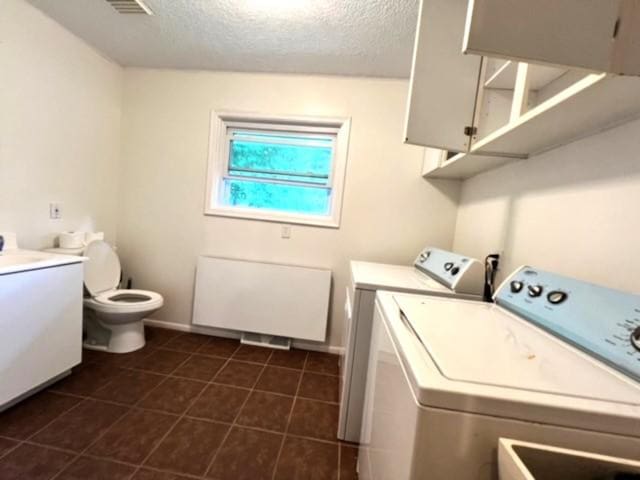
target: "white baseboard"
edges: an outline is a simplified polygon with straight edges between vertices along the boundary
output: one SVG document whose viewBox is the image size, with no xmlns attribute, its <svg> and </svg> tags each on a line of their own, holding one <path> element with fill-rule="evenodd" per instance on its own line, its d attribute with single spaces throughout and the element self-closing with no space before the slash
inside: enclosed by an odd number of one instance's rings
<svg viewBox="0 0 640 480">
<path fill-rule="evenodd" d="M 238 332 L 210 327 L 206 327 L 188 324 L 181 324 L 148 318 L 144 320 L 145 325 L 185 332 L 195 333 L 215 336 L 227 338 L 240 339 L 240 332 Z M 293 347 L 306 350 L 322 352 L 340 355 L 344 352 L 344 348 L 339 346 L 327 345 L 325 344 L 294 339 L 292 342 Z"/>
<path fill-rule="evenodd" d="M 239 339 L 241 334 L 235 332 L 226 330 L 204 327 L 195 325 L 170 322 L 148 318 L 143 320 L 145 325 L 146 325 L 173 330 L 184 332 L 196 333 L 208 335 L 212 335 L 221 337 Z"/>
</svg>

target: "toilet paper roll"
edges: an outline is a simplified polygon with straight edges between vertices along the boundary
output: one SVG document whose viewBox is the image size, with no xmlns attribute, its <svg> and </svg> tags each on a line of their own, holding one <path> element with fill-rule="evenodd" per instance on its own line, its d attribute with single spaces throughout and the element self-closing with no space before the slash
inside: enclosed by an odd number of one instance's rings
<svg viewBox="0 0 640 480">
<path fill-rule="evenodd" d="M 85 232 L 63 232 L 59 234 L 58 240 L 60 248 L 69 249 L 81 248 L 84 246 Z"/>
<path fill-rule="evenodd" d="M 93 241 L 98 240 L 103 241 L 104 239 L 104 232 L 86 232 L 84 236 L 84 241 L 85 245 L 87 245 Z"/>
</svg>

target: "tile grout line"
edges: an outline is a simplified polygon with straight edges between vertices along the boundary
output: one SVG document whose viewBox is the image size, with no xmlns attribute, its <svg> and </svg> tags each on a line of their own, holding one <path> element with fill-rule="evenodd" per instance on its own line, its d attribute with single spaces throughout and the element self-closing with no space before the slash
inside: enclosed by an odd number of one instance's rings
<svg viewBox="0 0 640 480">
<path fill-rule="evenodd" d="M 129 414 L 134 407 L 140 400 L 140 399 L 132 405 L 129 405 L 128 409 L 120 416 L 103 432 L 99 435 L 74 457 L 60 470 L 49 480 L 54 480 L 60 477 L 62 473 L 80 458 L 94 445 L 109 432 L 111 428 Z M 139 468 L 131 473 L 128 478 L 131 479 L 136 474 Z M 178 368 L 192 356 L 190 354 L 184 361 L 175 367 Z M 97 390 L 101 390 L 116 379 L 114 379 L 106 385 Z M 96 401 L 94 398 L 90 400 Z M 172 426 L 169 431 L 174 427 Z"/>
<path fill-rule="evenodd" d="M 22 446 L 27 445 L 67 453 L 73 456 L 71 460 L 64 465 L 51 479 L 52 480 L 56 478 L 90 448 L 118 422 L 129 413 L 133 406 L 124 404 L 117 402 L 104 401 L 90 396 L 93 392 L 87 395 L 75 394 L 57 390 L 52 386 L 37 393 L 38 395 L 49 392 L 55 395 L 64 396 L 71 398 L 75 398 L 79 400 L 76 404 L 62 411 L 48 422 L 24 438 L 2 437 L 17 443 L 0 455 L 1 460 Z M 37 442 L 33 440 L 37 435 L 46 429 L 63 416 L 78 408 L 82 405 L 91 401 L 94 402 L 98 401 L 127 408 L 127 410 L 120 416 L 100 435 L 91 442 L 79 453 L 75 451 Z M 110 385 L 117 377 L 108 381 L 103 385 L 95 390 L 96 392 Z M 86 366 L 99 363 L 99 359 L 92 361 L 87 361 Z M 124 369 L 123 367 L 117 366 L 113 366 L 114 369 Z M 82 358 L 81 363 L 75 366 L 82 365 Z"/>
<path fill-rule="evenodd" d="M 234 427 L 242 427 L 236 423 L 244 408 L 255 390 L 255 387 L 259 381 L 263 373 L 266 369 L 268 362 L 273 354 L 271 351 L 269 355 L 265 361 L 259 374 L 254 382 L 252 387 L 249 392 L 245 400 L 239 409 L 235 417 L 228 430 L 217 449 L 214 455 L 208 465 L 203 476 L 203 478 L 207 476 L 216 460 L 219 454 L 222 447 L 226 441 Z M 235 354 L 241 347 L 241 346 L 233 353 Z"/>
<path fill-rule="evenodd" d="M 282 438 L 274 464 L 272 478 L 276 477 L 279 464 L 287 437 L 306 439 L 336 446 L 338 450 L 338 465 L 337 476 L 340 477 L 341 443 L 336 440 L 327 440 L 293 434 L 289 432 L 294 410 L 299 398 L 322 403 L 335 405 L 337 402 L 299 396 L 305 373 L 315 374 L 328 377 L 340 376 L 309 369 L 310 353 L 304 350 L 304 361 L 301 369 L 275 364 L 271 364 L 275 351 L 270 352 L 263 362 L 234 358 L 243 345 L 239 344 L 226 358 L 213 354 L 204 354 L 199 352 L 208 342 L 195 347 L 195 351 L 174 350 L 170 348 L 164 348 L 166 344 L 183 335 L 178 335 L 153 348 L 147 355 L 111 366 L 115 369 L 126 371 L 139 371 L 165 377 L 131 405 L 115 401 L 105 400 L 92 396 L 95 392 L 85 395 L 71 393 L 50 389 L 56 394 L 79 400 L 77 404 L 61 412 L 46 424 L 24 439 L 5 438 L 17 444 L 0 454 L 0 460 L 24 444 L 32 445 L 56 450 L 70 454 L 72 458 L 52 478 L 57 478 L 81 457 L 91 458 L 130 466 L 134 469 L 128 478 L 132 478 L 145 468 L 158 472 L 175 473 L 192 478 L 206 478 L 234 427 L 240 427 L 250 430 L 281 434 Z M 226 425 L 228 429 L 202 475 L 196 475 L 144 465 L 174 429 L 179 422 L 185 418 Z M 88 453 L 90 449 L 127 415 L 134 411 L 151 411 L 164 414 L 176 419 L 139 464 L 125 462 L 106 456 L 99 456 Z M 84 404 L 96 401 L 119 406 L 127 409 L 120 416 L 82 450 L 77 452 L 34 442 L 33 438 L 63 416 Z M 286 424 L 283 432 L 251 426 L 240 425 L 238 421 L 249 400 L 257 391 L 283 397 L 293 397 Z M 247 396 L 231 423 L 216 421 L 212 419 L 193 417 L 187 414 L 192 406 L 203 396 L 209 385 L 222 385 L 248 391 Z M 201 385 L 201 391 L 189 401 L 184 411 L 179 415 L 172 412 L 139 406 L 158 388 L 168 382 L 171 378 L 188 380 Z M 257 386 L 268 367 L 279 368 L 297 372 L 300 376 L 293 396 L 279 392 L 264 390 Z M 220 372 L 233 361 L 261 366 L 259 373 L 250 388 L 215 381 Z M 159 373 L 154 371 L 135 368 L 135 364 L 161 350 L 184 353 L 187 357 L 167 373 Z M 210 380 L 206 381 L 201 379 L 181 376 L 175 373 L 188 362 L 198 356 L 210 358 L 217 358 L 224 361 Z M 103 390 L 118 380 L 116 376 L 97 389 L 96 392 Z M 87 365 L 100 365 L 100 360 L 87 361 Z"/>
<path fill-rule="evenodd" d="M 52 476 L 50 480 L 54 480 L 60 477 L 61 474 L 74 463 L 94 445 L 102 438 L 103 438 L 112 427 L 130 413 L 133 406 L 129 406 L 129 408 L 122 413 L 114 422 L 92 441 L 81 451 L 74 456 L 53 476 Z M 95 399 L 91 399 L 88 397 L 76 405 L 76 408 L 89 400 L 96 401 Z M 101 390 L 116 379 L 113 379 L 97 390 Z M 128 478 L 131 479 L 138 472 L 135 469 Z M 72 408 L 64 413 L 67 413 L 74 409 Z M 34 436 L 40 432 L 35 432 L 32 436 Z M 62 416 L 61 414 L 58 418 Z"/>
<path fill-rule="evenodd" d="M 172 377 L 168 374 L 164 374 L 164 379 L 146 393 L 137 401 L 130 407 L 137 408 L 145 410 L 145 407 L 139 407 L 140 404 L 149 397 L 154 390 L 160 387 L 169 381 Z M 177 366 L 176 367 L 177 370 L 179 368 L 192 357 L 190 356 Z M 148 410 L 154 410 L 153 408 Z"/>
<path fill-rule="evenodd" d="M 135 476 L 139 471 L 140 469 L 151 470 L 156 472 L 182 476 L 194 479 L 200 479 L 203 477 L 184 472 L 178 473 L 171 470 L 156 468 L 158 467 L 147 466 L 115 459 L 111 457 L 92 454 L 88 453 L 81 454 L 82 458 L 88 458 L 94 460 L 104 461 L 110 463 L 127 466 L 133 468 L 133 471 L 128 478 L 129 480 Z"/>
<path fill-rule="evenodd" d="M 129 413 L 130 409 L 127 409 L 107 428 L 101 434 L 96 437 L 82 450 L 78 453 L 55 474 L 50 480 L 54 480 L 60 476 L 66 469 L 74 463 L 107 433 L 113 425 L 118 422 L 123 418 Z"/>
<path fill-rule="evenodd" d="M 301 386 L 304 375 L 306 364 L 308 357 L 308 353 L 307 351 L 304 362 L 302 370 L 300 370 L 300 376 L 294 397 L 285 428 L 278 453 L 276 459 L 272 476 L 272 480 L 276 479 L 278 468 L 284 446 L 288 433 L 294 409 L 298 396 L 299 391 Z"/>
<path fill-rule="evenodd" d="M 119 365 L 108 365 L 109 370 L 122 370 L 122 372 L 119 372 L 112 378 L 99 388 L 97 388 L 87 396 L 89 398 L 91 394 L 95 394 L 104 389 L 108 387 L 113 383 L 124 373 L 128 370 L 132 370 L 130 368 Z M 100 360 L 95 360 L 92 362 L 87 362 L 87 366 L 94 364 L 98 364 Z M 141 360 L 150 356 L 154 352 L 149 352 L 140 359 Z M 82 365 L 82 358 L 80 361 L 80 365 Z M 94 396 L 90 398 L 95 398 Z"/>
<path fill-rule="evenodd" d="M 339 378 L 339 374 L 332 374 L 308 369 L 309 352 L 305 350 L 305 359 L 302 369 L 298 369 L 279 365 L 273 365 L 269 363 L 274 353 L 273 351 L 263 363 L 234 358 L 235 354 L 241 349 L 242 343 L 234 351 L 210 381 L 207 381 L 208 385 L 218 385 L 249 390 L 247 397 L 241 406 L 238 412 L 221 442 L 204 474 L 198 478 L 207 479 L 207 476 L 234 426 L 269 433 L 280 433 L 269 429 L 239 425 L 237 420 L 252 394 L 256 392 L 264 392 L 284 396 L 289 395 L 266 391 L 256 388 L 261 377 L 268 366 L 300 372 L 300 376 L 289 414 L 287 419 L 287 423 L 276 459 L 272 479 L 276 477 L 278 465 L 287 436 L 319 442 L 336 446 L 338 453 L 337 476 L 340 477 L 340 466 L 341 444 L 339 440 L 329 440 L 312 437 L 308 437 L 289 433 L 289 428 L 294 408 L 298 398 L 333 405 L 339 404 L 339 402 L 332 402 L 299 396 L 299 392 L 305 373 L 315 374 L 323 376 Z M 224 369 L 230 361 L 259 365 L 263 366 L 251 389 L 235 385 L 215 382 L 218 373 Z M 215 423 L 226 423 L 186 415 L 190 407 L 180 418 L 188 418 Z M 190 405 L 191 406 L 204 392 L 205 388 Z M 205 355 L 203 356 L 215 357 L 215 355 Z M 192 355 L 198 355 L 197 351 Z M 138 469 L 143 468 L 142 464 Z M 176 375 L 168 374 L 173 377 Z"/>
<path fill-rule="evenodd" d="M 170 377 L 170 374 L 174 372 L 181 367 L 190 360 L 193 355 L 190 354 L 172 370 L 166 374 L 160 374 L 156 372 L 151 372 L 157 375 L 163 375 L 165 378 L 152 388 L 145 394 L 130 406 L 132 408 L 139 408 L 138 405 L 140 405 L 154 390 L 162 385 L 167 382 Z M 186 351 L 182 353 L 187 353 Z"/>
<path fill-rule="evenodd" d="M 74 451 L 67 448 L 65 448 L 54 446 L 46 445 L 29 440 L 25 440 L 23 443 L 26 445 L 34 446 L 39 447 L 58 452 L 76 455 L 78 451 Z"/>
<path fill-rule="evenodd" d="M 20 447 L 24 445 L 31 445 L 41 447 L 45 447 L 44 445 L 35 443 L 30 441 L 31 439 L 44 430 L 65 414 L 70 412 L 77 408 L 88 400 L 86 397 L 68 409 L 63 411 L 58 415 L 39 429 L 35 431 L 30 435 L 23 439 L 19 439 L 18 443 L 10 450 L 10 452 L 16 450 Z M 5 452 L 0 458 L 4 458 L 5 454 L 8 454 L 9 452 Z"/>
<path fill-rule="evenodd" d="M 256 389 L 257 392 L 269 393 L 274 395 L 288 397 L 299 397 L 300 399 L 315 402 L 332 405 L 339 405 L 339 402 L 335 402 L 324 400 L 319 399 L 302 395 L 291 395 L 278 392 L 273 392 L 268 390 Z"/>
<path fill-rule="evenodd" d="M 210 355 L 202 355 L 197 352 L 193 352 L 185 361 L 189 360 L 198 355 L 225 361 L 220 369 L 225 367 L 229 360 L 236 362 L 259 366 L 264 366 L 285 369 L 292 372 L 300 372 L 334 378 L 339 378 L 339 375 L 337 375 L 311 370 L 288 367 L 266 363 L 252 362 L 241 360 Z M 169 373 L 161 373 L 156 371 L 128 366 L 117 367 L 124 370 L 140 372 L 168 377 L 178 379 L 182 379 L 211 384 L 224 385 L 244 389 L 249 389 L 242 386 L 216 382 L 215 377 L 210 380 L 204 380 L 197 378 L 176 374 L 176 370 L 182 366 L 184 361 Z M 53 392 L 64 395 L 85 398 L 93 398 L 108 402 L 121 404 L 123 403 L 107 400 L 103 400 L 98 397 L 91 397 L 52 389 Z M 316 398 L 301 396 L 307 399 L 325 403 L 337 404 L 340 402 L 324 400 Z M 278 392 L 271 392 L 267 390 L 258 389 L 255 390 L 271 393 L 286 395 Z M 111 384 L 111 380 L 97 390 L 101 390 Z M 183 351 L 171 350 L 172 352 L 187 353 Z M 162 383 L 166 382 L 165 378 Z"/>
<path fill-rule="evenodd" d="M 26 436 L 26 438 L 2 437 L 10 440 L 17 443 L 1 455 L 0 456 L 0 460 L 6 456 L 11 452 L 18 449 L 19 447 L 28 442 L 33 437 L 45 429 L 63 415 L 69 412 L 78 407 L 88 398 L 84 397 L 80 397 L 82 399 L 78 403 L 65 410 L 64 410 L 44 425 L 41 428 L 37 429 L 29 435 Z M 39 444 L 34 444 L 39 446 Z"/>
<path fill-rule="evenodd" d="M 4 452 L 1 454 L 0 455 L 0 461 L 6 456 L 7 456 L 12 452 L 15 450 L 24 443 L 23 441 L 19 441 L 11 440 L 16 443 L 16 444 L 9 448 Z M 6 437 L 1 437 L 4 438 Z"/>
<path fill-rule="evenodd" d="M 102 456 L 87 453 L 82 455 L 84 458 L 88 458 L 96 460 L 107 461 L 107 462 L 132 467 L 134 470 L 130 476 L 129 475 L 129 480 L 135 476 L 138 472 L 140 468 L 151 470 L 161 473 L 165 473 L 174 475 L 178 475 L 194 479 L 200 479 L 203 477 L 187 473 L 177 473 L 173 471 L 160 469 L 156 467 L 147 466 L 143 466 L 138 464 L 114 459 L 114 458 Z"/>
<path fill-rule="evenodd" d="M 172 476 L 178 476 L 183 477 L 188 479 L 199 480 L 203 479 L 204 477 L 187 473 L 176 473 L 175 471 L 167 470 L 160 469 L 156 467 L 146 466 L 140 466 L 134 473 L 132 478 L 131 476 L 129 480 L 135 477 L 140 470 L 143 469 L 156 472 L 157 473 L 168 474 Z"/>
<path fill-rule="evenodd" d="M 303 377 L 305 373 L 318 374 L 327 376 L 338 377 L 339 380 L 339 370 L 337 375 L 327 374 L 327 373 L 308 370 L 307 366 L 309 357 L 309 353 L 308 352 L 303 371 Z M 338 451 L 337 460 L 337 476 L 338 480 L 340 476 L 340 465 L 341 449 L 341 445 L 338 439 L 337 446 Z M 318 441 L 319 439 L 312 438 L 310 439 Z M 310 399 L 316 401 L 320 401 L 322 400 Z M 305 397 L 301 397 L 302 399 L 306 399 Z M 331 402 L 323 402 L 325 403 L 329 403 Z M 339 401 L 338 403 L 338 409 L 339 407 Z M 335 405 L 335 403 L 331 403 L 331 404 Z M 336 433 L 336 439 L 337 437 L 337 431 Z M 296 395 L 296 400 L 298 397 Z M 295 437 L 297 435 L 292 435 Z M 305 438 L 304 436 L 300 438 Z M 330 443 L 335 443 L 334 441 Z"/>
<path fill-rule="evenodd" d="M 93 397 L 90 395 L 96 394 L 100 391 L 108 387 L 120 377 L 124 373 L 131 370 L 138 371 L 126 363 L 125 362 L 124 366 L 119 364 L 111 365 L 107 365 L 108 369 L 119 370 L 125 371 L 118 373 L 115 377 L 110 379 L 106 383 L 85 397 L 87 398 L 91 398 L 95 400 L 102 400 L 98 397 Z M 151 350 L 145 355 L 141 357 L 138 361 L 140 361 L 150 356 L 160 348 L 156 348 L 155 350 Z M 89 366 L 93 364 L 100 364 L 100 360 L 96 359 L 96 360 L 87 362 L 86 366 Z M 59 393 L 65 394 L 65 392 L 57 391 Z M 111 402 L 116 403 L 120 404 L 120 402 Z M 148 371 L 144 371 L 145 373 L 149 373 Z M 152 373 L 158 374 L 156 371 Z M 82 366 L 82 359 L 80 364 Z"/>
<path fill-rule="evenodd" d="M 157 353 L 160 351 L 166 351 L 176 353 L 186 354 L 188 356 L 172 369 L 166 373 L 148 369 L 136 367 L 135 364 L 127 367 L 120 367 L 126 370 L 137 372 L 140 372 L 158 375 L 170 376 L 179 368 L 189 360 L 190 360 L 193 355 L 192 352 L 179 351 L 175 350 L 170 350 L 159 348 L 153 353 Z M 148 357 L 144 357 L 140 361 L 145 359 Z M 150 357 L 151 355 L 147 356 Z"/>
<path fill-rule="evenodd" d="M 340 373 L 336 374 L 332 374 L 324 372 L 320 372 L 307 369 L 307 362 L 305 362 L 304 368 L 304 372 L 326 376 L 340 378 Z M 338 391 L 338 402 L 333 402 L 322 400 L 315 398 L 303 397 L 305 396 L 299 397 L 305 400 L 309 400 L 314 401 L 325 403 L 333 405 L 338 405 L 338 408 L 340 408 L 340 391 Z M 336 442 L 331 441 L 324 439 L 320 439 L 312 437 L 308 437 L 296 435 L 292 435 L 302 438 L 307 438 L 319 441 L 329 442 L 338 444 L 339 455 L 338 456 L 340 459 L 341 441 L 337 437 L 337 431 L 336 433 Z M 338 390 L 341 388 L 339 383 Z M 340 462 L 337 467 L 340 468 Z"/>
<path fill-rule="evenodd" d="M 287 436 L 307 440 L 311 440 L 320 443 L 331 445 L 345 445 L 339 440 L 329 440 L 316 437 L 287 433 Z M 239 428 L 251 430 L 259 432 L 267 433 L 285 435 L 282 431 L 273 430 L 257 427 L 239 424 L 234 425 Z M 190 416 L 185 416 L 186 419 L 202 421 L 206 423 L 221 424 L 230 426 L 234 426 L 232 423 Z"/>
<path fill-rule="evenodd" d="M 133 478 L 145 465 L 150 458 L 183 418 L 187 417 L 186 415 L 190 408 L 197 402 L 207 389 L 209 387 L 205 386 L 192 400 L 184 411 L 171 426 L 164 435 L 160 438 L 156 444 L 142 461 L 136 470 L 135 470 L 130 478 Z M 218 371 L 213 376 L 214 378 L 226 367 L 235 353 L 240 348 L 239 344 L 238 346 L 225 361 Z M 206 470 L 204 475 L 198 477 L 203 478 L 209 470 Z M 182 363 L 172 371 L 173 372 L 182 365 Z M 203 347 L 204 345 L 199 346 L 196 351 Z M 169 470 L 173 473 L 175 471 Z"/>
</svg>

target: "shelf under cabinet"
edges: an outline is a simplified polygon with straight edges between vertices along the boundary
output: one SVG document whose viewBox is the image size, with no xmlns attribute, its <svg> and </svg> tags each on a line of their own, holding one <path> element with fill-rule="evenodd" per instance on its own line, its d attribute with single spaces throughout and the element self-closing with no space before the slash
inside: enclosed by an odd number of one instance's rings
<svg viewBox="0 0 640 480">
<path fill-rule="evenodd" d="M 553 97 L 528 111 L 518 118 L 474 143 L 470 153 L 479 152 L 490 154 L 497 152 L 512 155 L 531 156 L 560 146 L 640 117 L 640 79 L 633 77 L 613 76 L 605 74 L 590 74 Z"/>
<path fill-rule="evenodd" d="M 499 156 L 473 155 L 465 153 L 460 153 L 445 162 L 439 167 L 431 170 L 423 174 L 424 178 L 445 179 L 452 179 L 463 180 L 478 174 L 498 167 L 510 162 L 522 160 L 522 158 Z"/>
<path fill-rule="evenodd" d="M 505 61 L 484 83 L 484 88 L 513 90 L 516 82 L 516 78 L 518 62 L 514 61 Z M 535 91 L 539 90 L 566 73 L 569 69 L 531 64 L 529 75 L 529 85 L 530 89 Z"/>
</svg>

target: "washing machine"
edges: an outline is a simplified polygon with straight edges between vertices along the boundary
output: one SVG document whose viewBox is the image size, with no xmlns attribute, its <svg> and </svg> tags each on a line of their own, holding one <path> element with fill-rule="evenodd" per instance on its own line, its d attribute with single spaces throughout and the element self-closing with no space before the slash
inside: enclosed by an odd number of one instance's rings
<svg viewBox="0 0 640 480">
<path fill-rule="evenodd" d="M 420 252 L 412 265 L 394 265 L 356 261 L 350 262 L 351 280 L 346 293 L 345 311 L 343 337 L 344 352 L 341 358 L 340 405 L 338 438 L 352 442 L 359 442 L 360 438 L 362 415 L 375 295 L 378 290 L 388 290 L 400 292 L 412 292 L 435 296 L 464 298 L 471 300 L 482 300 L 485 279 L 484 264 L 476 259 L 434 248 L 425 248 Z"/>
<path fill-rule="evenodd" d="M 498 479 L 496 452 L 500 437 L 632 459 L 640 459 L 640 296 L 605 288 L 524 266 L 512 274 L 497 290 L 494 304 L 379 291 L 376 299 L 358 469 L 362 480 L 403 480 Z"/>
</svg>

